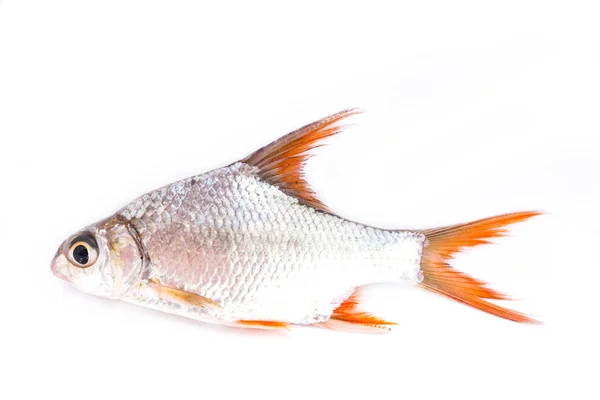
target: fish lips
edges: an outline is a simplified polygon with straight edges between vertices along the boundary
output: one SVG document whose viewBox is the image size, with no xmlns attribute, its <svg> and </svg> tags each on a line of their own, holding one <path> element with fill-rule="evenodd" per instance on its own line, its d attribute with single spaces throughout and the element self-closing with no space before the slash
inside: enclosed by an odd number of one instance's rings
<svg viewBox="0 0 600 400">
<path fill-rule="evenodd" d="M 68 262 L 65 256 L 61 253 L 57 253 L 54 257 L 51 263 L 50 267 L 53 274 L 59 278 L 65 281 L 70 282 L 70 275 L 68 266 Z"/>
</svg>

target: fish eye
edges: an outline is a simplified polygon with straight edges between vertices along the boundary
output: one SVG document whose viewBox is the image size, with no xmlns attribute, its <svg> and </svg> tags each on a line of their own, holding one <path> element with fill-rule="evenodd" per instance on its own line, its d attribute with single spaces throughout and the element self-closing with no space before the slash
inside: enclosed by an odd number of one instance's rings
<svg viewBox="0 0 600 400">
<path fill-rule="evenodd" d="M 98 255 L 97 245 L 95 239 L 90 235 L 81 235 L 72 241 L 69 251 L 68 257 L 75 266 L 82 268 L 87 268 L 94 264 Z"/>
</svg>

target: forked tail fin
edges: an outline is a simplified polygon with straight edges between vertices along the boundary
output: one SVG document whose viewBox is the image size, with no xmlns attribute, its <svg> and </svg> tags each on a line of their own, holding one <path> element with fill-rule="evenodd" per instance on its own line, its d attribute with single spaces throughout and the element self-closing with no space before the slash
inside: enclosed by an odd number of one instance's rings
<svg viewBox="0 0 600 400">
<path fill-rule="evenodd" d="M 506 225 L 523 221 L 540 214 L 539 212 L 517 212 L 488 218 L 468 223 L 422 231 L 428 240 L 423 252 L 421 266 L 423 274 L 423 280 L 420 285 L 431 291 L 436 292 L 463 303 L 496 316 L 521 323 L 540 323 L 526 315 L 495 304 L 487 300 L 510 300 L 507 296 L 487 287 L 485 283 L 456 270 L 449 265 L 454 253 L 459 252 L 462 248 L 491 243 L 489 239 L 506 235 Z"/>
</svg>

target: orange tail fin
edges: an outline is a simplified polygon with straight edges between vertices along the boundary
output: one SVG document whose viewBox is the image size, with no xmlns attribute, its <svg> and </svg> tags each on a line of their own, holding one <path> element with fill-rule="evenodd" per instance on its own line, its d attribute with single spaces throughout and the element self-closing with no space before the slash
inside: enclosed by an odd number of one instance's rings
<svg viewBox="0 0 600 400">
<path fill-rule="evenodd" d="M 535 212 L 520 212 L 509 214 L 501 215 L 468 223 L 422 231 L 428 240 L 424 249 L 421 264 L 424 277 L 421 285 L 428 290 L 436 292 L 463 303 L 496 316 L 521 323 L 537 323 L 539 322 L 521 313 L 500 306 L 486 300 L 510 300 L 507 296 L 487 287 L 485 283 L 471 277 L 452 268 L 448 262 L 453 258 L 453 254 L 465 247 L 477 246 L 482 244 L 491 243 L 489 239 L 506 235 L 505 225 L 524 221 L 541 213 Z"/>
</svg>

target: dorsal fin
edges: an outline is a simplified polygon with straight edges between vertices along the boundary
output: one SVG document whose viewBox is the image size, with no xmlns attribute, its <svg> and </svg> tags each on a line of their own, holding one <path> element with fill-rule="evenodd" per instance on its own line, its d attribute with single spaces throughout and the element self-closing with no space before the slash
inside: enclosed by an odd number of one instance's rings
<svg viewBox="0 0 600 400">
<path fill-rule="evenodd" d="M 319 141 L 340 132 L 342 128 L 337 123 L 341 120 L 360 112 L 354 109 L 348 109 L 329 116 L 305 126 L 284 136 L 255 152 L 241 161 L 260 168 L 259 176 L 266 181 L 278 187 L 285 193 L 298 199 L 301 203 L 325 212 L 329 212 L 326 206 L 318 199 L 305 180 L 303 170 L 304 164 L 309 156 L 308 152 L 312 149 L 320 146 Z"/>
</svg>

